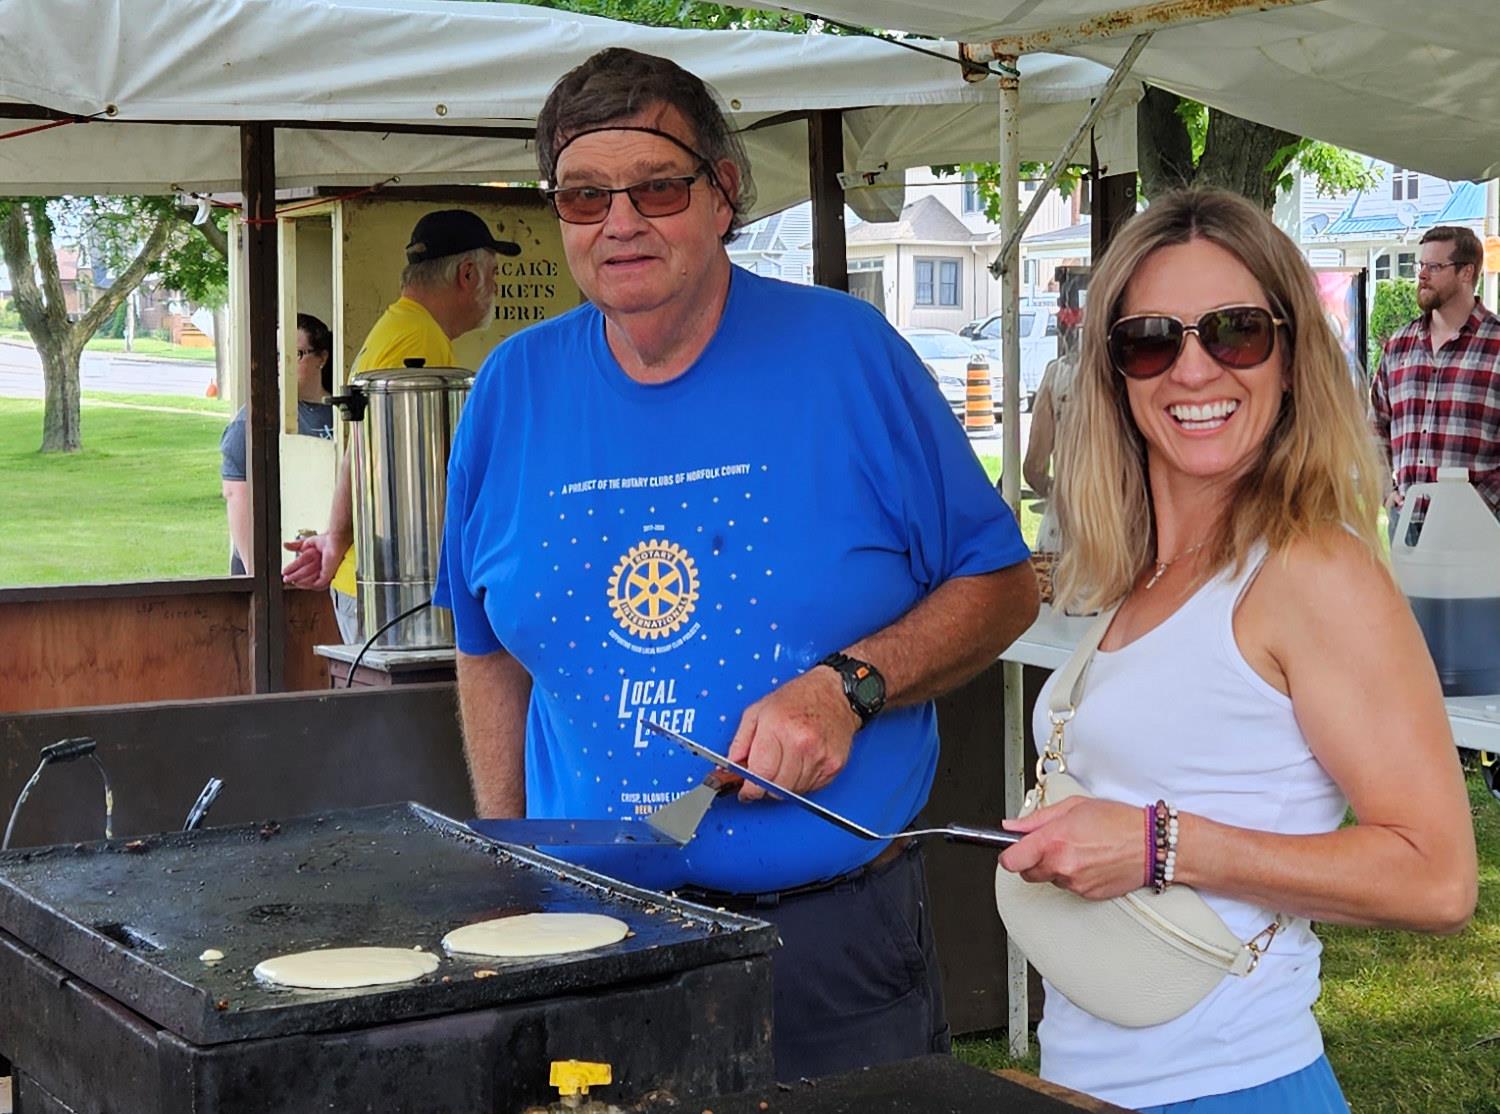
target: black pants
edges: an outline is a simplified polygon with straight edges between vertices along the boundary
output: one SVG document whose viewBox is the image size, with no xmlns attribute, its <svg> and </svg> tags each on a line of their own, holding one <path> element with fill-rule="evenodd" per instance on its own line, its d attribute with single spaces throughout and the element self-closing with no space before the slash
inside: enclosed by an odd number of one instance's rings
<svg viewBox="0 0 1500 1114">
<path fill-rule="evenodd" d="M 850 876 L 828 889 L 791 895 L 763 895 L 757 903 L 738 906 L 748 915 L 773 923 L 780 931 L 782 946 L 773 953 L 775 1075 L 785 1083 L 951 1049 L 933 938 L 924 866 L 920 849 L 914 844 L 888 863 Z"/>
</svg>

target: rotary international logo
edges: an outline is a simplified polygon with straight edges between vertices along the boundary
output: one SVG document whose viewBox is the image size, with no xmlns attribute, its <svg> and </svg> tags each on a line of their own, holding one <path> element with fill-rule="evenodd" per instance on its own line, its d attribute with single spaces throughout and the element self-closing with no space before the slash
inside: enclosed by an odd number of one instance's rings
<svg viewBox="0 0 1500 1114">
<path fill-rule="evenodd" d="M 694 561 L 680 545 L 663 540 L 641 542 L 631 547 L 614 569 L 610 578 L 608 591 L 612 612 L 623 628 L 635 637 L 654 640 L 669 636 L 681 628 L 694 611 L 698 597 L 698 575 Z"/>
</svg>

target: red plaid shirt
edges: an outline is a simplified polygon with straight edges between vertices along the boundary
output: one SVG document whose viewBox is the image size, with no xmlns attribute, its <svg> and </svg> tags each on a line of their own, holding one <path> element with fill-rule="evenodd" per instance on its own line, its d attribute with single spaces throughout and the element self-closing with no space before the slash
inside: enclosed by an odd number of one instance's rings
<svg viewBox="0 0 1500 1114">
<path fill-rule="evenodd" d="M 1373 423 L 1379 440 L 1390 452 L 1397 490 L 1404 494 L 1412 484 L 1435 481 L 1438 467 L 1466 467 L 1472 482 L 1494 512 L 1500 517 L 1500 319 L 1478 302 L 1457 335 L 1434 352 L 1431 345 L 1430 315 L 1424 314 L 1388 339 L 1371 391 Z"/>
</svg>

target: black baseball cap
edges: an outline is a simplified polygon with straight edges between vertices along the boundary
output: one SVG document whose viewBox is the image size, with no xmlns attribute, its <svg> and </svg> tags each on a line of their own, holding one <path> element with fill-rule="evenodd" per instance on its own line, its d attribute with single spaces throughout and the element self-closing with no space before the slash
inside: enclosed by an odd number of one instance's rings
<svg viewBox="0 0 1500 1114">
<path fill-rule="evenodd" d="M 522 252 L 517 243 L 495 239 L 483 218 L 470 211 L 462 209 L 450 209 L 427 213 L 416 223 L 405 251 L 408 263 L 424 262 L 481 248 L 488 248 L 502 255 L 515 256 Z"/>
</svg>

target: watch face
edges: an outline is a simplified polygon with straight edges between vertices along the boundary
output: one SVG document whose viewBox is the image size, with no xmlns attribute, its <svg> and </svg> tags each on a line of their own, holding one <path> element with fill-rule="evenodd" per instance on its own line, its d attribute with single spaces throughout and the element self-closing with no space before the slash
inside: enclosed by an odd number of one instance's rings
<svg viewBox="0 0 1500 1114">
<path fill-rule="evenodd" d="M 884 685 L 882 680 L 878 675 L 866 673 L 855 681 L 854 688 L 855 698 L 861 703 L 867 706 L 876 704 L 884 698 Z"/>
</svg>

